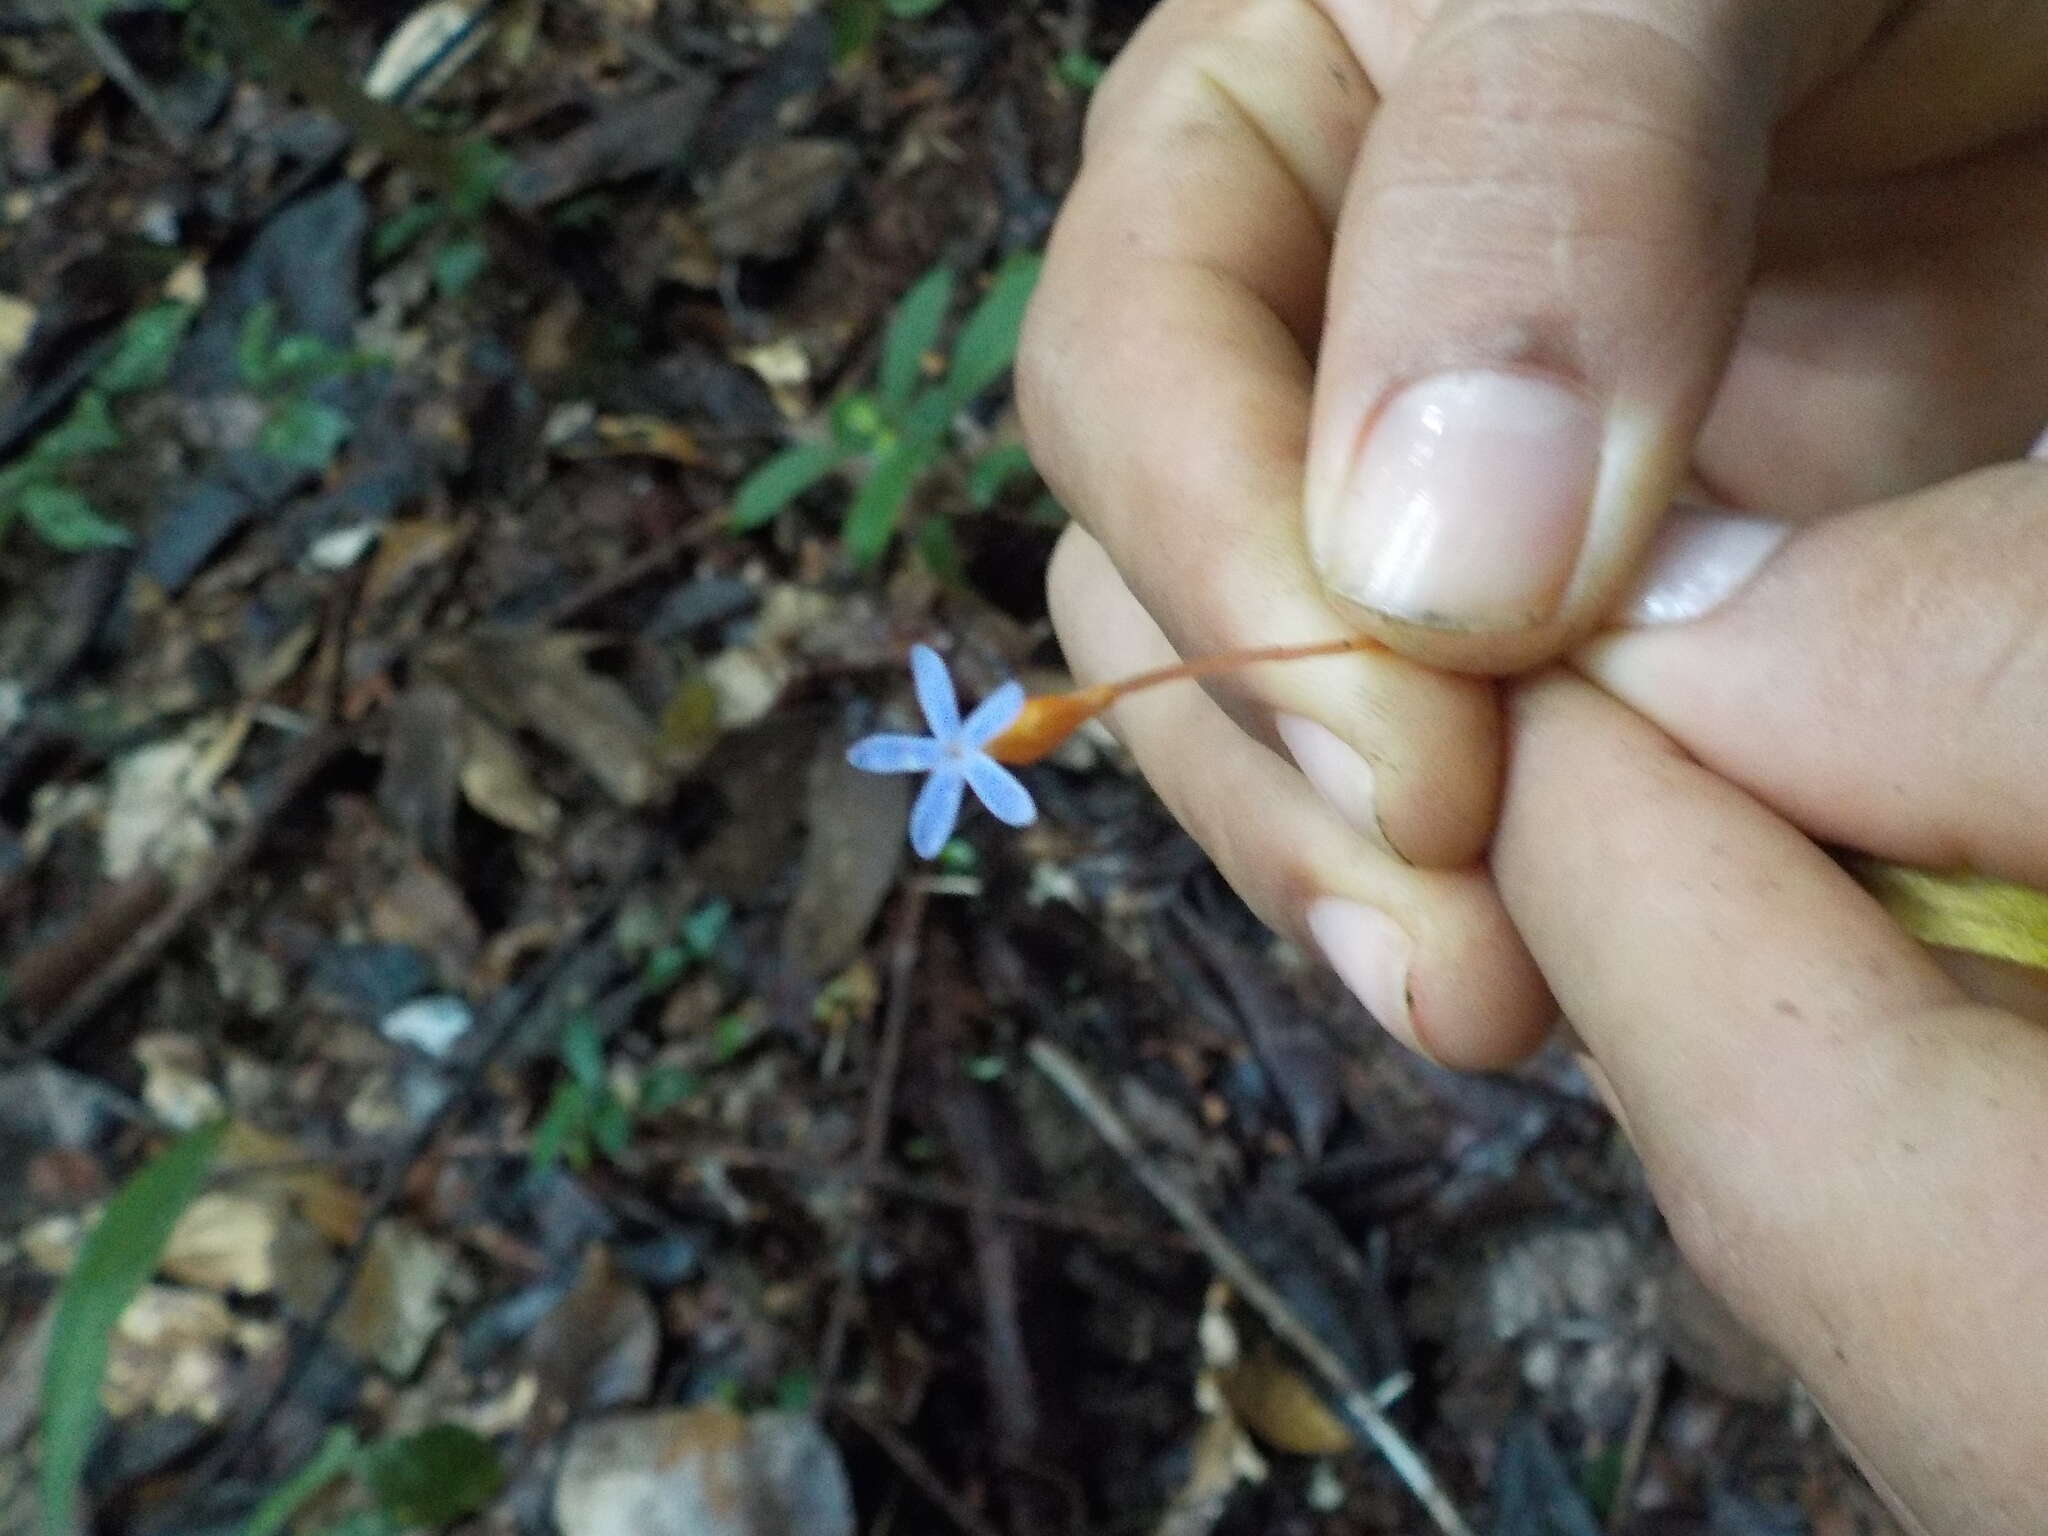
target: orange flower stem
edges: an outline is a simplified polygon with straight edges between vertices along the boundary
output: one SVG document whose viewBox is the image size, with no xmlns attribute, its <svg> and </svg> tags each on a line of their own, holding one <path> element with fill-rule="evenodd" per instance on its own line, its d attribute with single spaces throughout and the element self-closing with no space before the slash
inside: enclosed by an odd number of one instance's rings
<svg viewBox="0 0 2048 1536">
<path fill-rule="evenodd" d="M 1351 653 L 1378 648 L 1378 643 L 1363 635 L 1340 640 L 1240 650 L 1206 656 L 1061 694 L 1038 696 L 1028 699 L 1017 721 L 986 748 L 997 761 L 1013 764 L 1034 763 L 1059 747 L 1075 730 L 1129 694 L 1165 683 L 1204 677 L 1252 665 Z"/>
<path fill-rule="evenodd" d="M 1354 653 L 1379 647 L 1377 642 L 1361 634 L 1334 641 L 1255 648 L 1213 654 L 1145 672 L 1097 687 L 1107 692 L 1106 705 L 1129 694 L 1166 682 L 1204 677 L 1252 665 Z"/>
</svg>

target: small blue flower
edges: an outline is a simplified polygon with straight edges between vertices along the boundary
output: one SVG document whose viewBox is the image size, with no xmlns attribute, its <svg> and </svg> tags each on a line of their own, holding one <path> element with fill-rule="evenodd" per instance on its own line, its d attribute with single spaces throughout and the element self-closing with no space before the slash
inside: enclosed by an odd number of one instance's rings
<svg viewBox="0 0 2048 1536">
<path fill-rule="evenodd" d="M 860 770 L 877 773 L 929 773 L 912 808 L 909 825 L 911 845 L 921 858 L 935 858 L 953 832 L 967 786 L 993 815 L 1011 827 L 1029 826 L 1036 818 L 1036 807 L 1023 784 L 983 749 L 1016 720 L 1026 700 L 1023 688 L 1014 681 L 1003 684 L 962 720 L 947 665 L 932 648 L 919 644 L 911 649 L 914 690 L 931 735 L 877 734 L 859 740 L 848 750 L 848 762 Z"/>
</svg>

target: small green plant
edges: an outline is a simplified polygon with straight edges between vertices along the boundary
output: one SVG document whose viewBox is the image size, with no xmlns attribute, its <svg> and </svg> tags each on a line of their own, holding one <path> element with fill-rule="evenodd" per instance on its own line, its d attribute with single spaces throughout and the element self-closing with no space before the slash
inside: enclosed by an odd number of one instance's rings
<svg viewBox="0 0 2048 1536">
<path fill-rule="evenodd" d="M 807 491 L 838 475 L 856 484 L 842 524 L 841 539 L 855 565 L 872 565 L 898 530 L 910 497 L 923 476 L 946 457 L 956 415 L 1006 374 L 1015 356 L 1022 317 L 1041 265 L 1037 253 L 1019 253 L 1001 265 L 986 293 L 955 333 L 949 356 L 937 378 L 928 380 L 925 363 L 936 351 L 952 303 L 954 273 L 942 266 L 926 274 L 903 296 L 888 322 L 874 386 L 843 397 L 830 413 L 830 437 L 795 444 L 770 458 L 743 481 L 736 493 L 733 516 L 738 529 L 759 528 Z M 992 503 L 1009 479 L 1028 470 L 1028 460 L 1012 445 L 990 449 L 968 472 L 970 495 L 980 507 Z"/>
<path fill-rule="evenodd" d="M 467 1428 L 445 1422 L 406 1436 L 364 1446 L 348 1427 L 334 1428 L 312 1458 L 265 1499 L 242 1527 L 241 1536 L 280 1536 L 305 1505 L 345 1475 L 356 1479 L 369 1498 L 369 1505 L 326 1529 L 325 1536 L 394 1536 L 411 1528 L 438 1528 L 481 1511 L 504 1485 L 504 1469 L 491 1444 Z"/>
<path fill-rule="evenodd" d="M 912 21 L 930 16 L 942 8 L 948 0 L 832 0 L 830 11 L 835 62 L 842 64 L 866 51 L 876 40 L 889 19 Z"/>
<path fill-rule="evenodd" d="M 250 308 L 237 337 L 236 363 L 241 382 L 253 393 L 272 401 L 256 444 L 260 452 L 310 473 L 325 469 L 353 432 L 353 421 L 337 408 L 311 397 L 310 389 L 323 381 L 377 366 L 381 360 L 368 353 L 340 348 L 308 333 L 279 334 L 279 310 L 273 302 L 265 302 Z"/>
<path fill-rule="evenodd" d="M 38 1500 L 43 1536 L 73 1536 L 79 1480 L 99 1424 L 101 1387 L 111 1335 L 123 1312 L 156 1269 L 178 1219 L 205 1185 L 226 1124 L 221 1120 L 189 1132 L 157 1154 L 114 1195 L 84 1243 L 57 1296 L 41 1391 L 41 1441 Z"/>
<path fill-rule="evenodd" d="M 103 513 L 83 487 L 104 456 L 121 447 L 125 439 L 111 408 L 117 398 L 161 386 L 194 315 L 191 305 L 168 301 L 145 309 L 130 319 L 108 359 L 101 364 L 64 419 L 40 436 L 21 458 L 0 471 L 0 537 L 18 520 L 51 547 L 70 552 L 125 545 L 133 539 L 127 528 Z"/>
<path fill-rule="evenodd" d="M 603 1043 L 589 1013 L 574 1014 L 564 1027 L 558 1053 L 564 1072 L 534 1133 L 529 1152 L 530 1166 L 541 1173 L 564 1163 L 577 1170 L 587 1168 L 597 1154 L 614 1161 L 626 1152 L 636 1120 L 648 1118 L 674 1107 L 695 1093 L 699 1084 L 692 1074 L 664 1065 L 643 1072 L 629 1103 L 614 1090 L 604 1059 Z"/>
</svg>

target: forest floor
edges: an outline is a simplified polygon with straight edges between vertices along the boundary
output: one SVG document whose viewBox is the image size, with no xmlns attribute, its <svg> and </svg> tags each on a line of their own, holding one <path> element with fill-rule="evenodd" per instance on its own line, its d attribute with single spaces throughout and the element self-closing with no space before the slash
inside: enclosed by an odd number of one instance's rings
<svg viewBox="0 0 2048 1536">
<path fill-rule="evenodd" d="M 867 5 L 858 0 L 438 0 L 452 45 L 388 1 L 119 3 L 87 22 L 52 0 L 0 18 L 0 954 L 6 980 L 0 1150 L 0 1532 L 33 1528 L 38 1404 L 54 1299 L 93 1213 L 173 1131 L 228 1118 L 216 1174 L 113 1336 L 84 1499 L 100 1532 L 234 1532 L 340 1429 L 370 1448 L 456 1425 L 439 1508 L 396 1496 L 371 1452 L 308 1480 L 280 1529 L 840 1536 L 844 1533 L 1366 1533 L 1430 1529 L 1408 1485 L 1342 1422 L 1217 1260 L 1246 1264 L 1397 1425 L 1474 1528 L 1509 1536 L 1890 1532 L 1811 1404 L 1676 1263 L 1632 1155 L 1565 1053 L 1509 1077 L 1447 1075 L 1391 1046 L 1327 976 L 1254 923 L 1102 735 L 1028 773 L 1043 814 L 1022 834 L 973 818 L 935 866 L 908 857 L 905 783 L 852 772 L 845 743 L 908 698 L 901 659 L 914 640 L 944 648 L 966 692 L 1060 677 L 1041 582 L 1060 514 L 1023 470 L 1001 384 L 960 403 L 896 491 L 841 525 L 880 441 L 860 417 L 889 375 L 888 321 L 928 272 L 950 269 L 955 323 L 1040 248 L 1076 159 L 1089 88 L 1144 9 L 1133 3 Z M 850 462 L 739 530 L 734 491 L 771 455 L 839 435 Z M 946 373 L 950 328 L 918 357 L 916 388 Z M 1183 1191 L 1214 1232 L 1157 1201 L 1147 1181 Z"/>
</svg>

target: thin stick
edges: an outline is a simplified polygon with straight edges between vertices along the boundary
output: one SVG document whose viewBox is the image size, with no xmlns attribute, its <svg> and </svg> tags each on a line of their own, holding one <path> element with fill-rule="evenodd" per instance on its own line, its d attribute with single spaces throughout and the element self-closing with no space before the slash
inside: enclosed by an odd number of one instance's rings
<svg viewBox="0 0 2048 1536">
<path fill-rule="evenodd" d="M 548 612 L 537 627 L 552 629 L 578 620 L 604 602 L 635 585 L 706 542 L 729 523 L 729 514 L 721 509 L 700 516 L 682 525 L 636 556 L 599 574 Z"/>
<path fill-rule="evenodd" d="M 892 942 L 888 997 L 879 1052 L 867 1099 L 859 1168 L 870 1183 L 880 1170 L 904 1051 L 912 984 L 920 956 L 924 916 L 929 894 L 922 882 L 913 882 L 905 889 Z M 867 1237 L 864 1215 L 835 1292 L 819 1357 L 818 1381 L 828 1394 L 835 1388 L 858 1295 Z"/>
<path fill-rule="evenodd" d="M 1608 1533 L 1619 1533 L 1628 1525 L 1636 1490 L 1664 1394 L 1664 1384 L 1669 1373 L 1667 1360 L 1660 1351 L 1653 1371 L 1638 1397 L 1627 1433 L 1606 1526 Z"/>
<path fill-rule="evenodd" d="M 151 87 L 144 81 L 126 55 L 79 0 L 68 7 L 71 26 L 106 73 L 130 99 L 169 148 L 180 155 L 189 148 L 186 140 Z"/>
<path fill-rule="evenodd" d="M 29 1039 L 27 1050 L 33 1055 L 58 1051 L 160 958 L 187 924 L 255 857 L 284 811 L 349 742 L 347 730 L 324 727 L 302 741 L 285 764 L 264 804 L 205 872 L 150 921 L 136 930 L 103 969 L 75 991 Z"/>
<path fill-rule="evenodd" d="M 950 1519 L 965 1536 L 1000 1536 L 999 1532 L 980 1513 L 945 1486 L 935 1471 L 916 1448 L 888 1424 L 870 1413 L 842 1402 L 838 1407 L 847 1419 L 862 1429 L 933 1506 Z"/>
<path fill-rule="evenodd" d="M 1197 1244 L 1219 1272 L 1279 1337 L 1322 1379 L 1352 1433 L 1373 1446 L 1421 1504 L 1444 1536 L 1473 1535 L 1418 1448 L 1392 1423 L 1353 1371 L 1300 1317 L 1277 1290 L 1173 1177 L 1147 1157 L 1132 1130 L 1075 1060 L 1042 1036 L 1026 1047 L 1032 1061 L 1125 1161 L 1140 1181 Z"/>
</svg>

